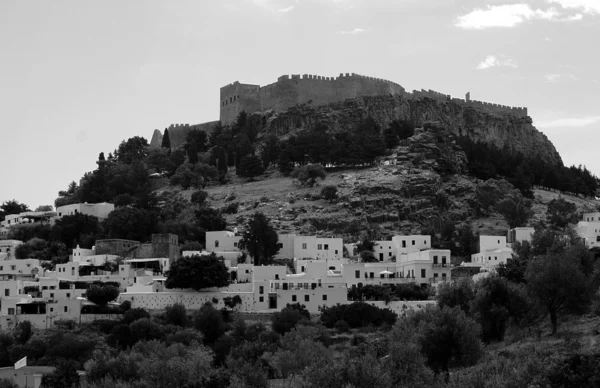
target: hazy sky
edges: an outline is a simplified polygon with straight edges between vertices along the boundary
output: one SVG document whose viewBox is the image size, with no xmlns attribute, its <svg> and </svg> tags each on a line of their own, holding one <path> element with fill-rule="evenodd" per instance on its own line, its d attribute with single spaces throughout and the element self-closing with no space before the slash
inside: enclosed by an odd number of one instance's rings
<svg viewBox="0 0 600 388">
<path fill-rule="evenodd" d="M 154 129 L 163 129 L 173 123 L 199 123 L 219 119 L 219 87 L 234 81 L 264 85 L 284 74 L 315 74 L 329 77 L 352 72 L 395 81 L 408 89 L 432 89 L 461 98 L 469 90 L 473 99 L 515 106 L 527 106 L 537 128 L 546 134 L 557 148 L 566 164 L 584 164 L 600 176 L 600 160 L 595 149 L 600 149 L 600 48 L 600 0 L 546 0 L 515 2 L 507 0 L 225 0 L 166 1 L 4 0 L 0 2 L 0 112 L 1 126 L 0 201 L 16 199 L 33 207 L 53 203 L 58 191 L 67 188 L 69 182 L 94 169 L 99 152 L 113 151 L 122 140 L 138 135 L 150 138 Z"/>
</svg>

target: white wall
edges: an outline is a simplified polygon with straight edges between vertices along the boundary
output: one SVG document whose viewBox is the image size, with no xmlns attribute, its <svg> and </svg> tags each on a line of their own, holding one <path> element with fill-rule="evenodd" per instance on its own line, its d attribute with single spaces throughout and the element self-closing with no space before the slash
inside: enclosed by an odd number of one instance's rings
<svg viewBox="0 0 600 388">
<path fill-rule="evenodd" d="M 395 255 L 407 254 L 431 248 L 431 236 L 427 235 L 412 235 L 410 236 L 395 236 L 391 239 L 395 247 Z"/>
<path fill-rule="evenodd" d="M 487 250 L 502 248 L 506 248 L 507 246 L 506 236 L 479 236 L 480 241 L 479 242 L 480 248 L 479 252 L 482 253 Z"/>
<path fill-rule="evenodd" d="M 228 231 L 214 231 L 210 232 L 206 232 L 205 238 L 206 240 L 206 251 L 210 252 L 225 251 L 240 251 L 238 244 L 242 237 L 243 236 L 236 235 L 232 232 Z"/>
<path fill-rule="evenodd" d="M 274 258 L 277 259 L 294 259 L 294 240 L 296 236 L 295 234 L 278 234 L 278 238 L 280 246 L 280 248 L 277 254 Z"/>
<path fill-rule="evenodd" d="M 393 256 L 396 256 L 396 250 L 394 242 L 390 240 L 391 241 L 375 241 L 374 252 L 375 258 L 381 262 L 387 262 L 391 260 Z"/>
<path fill-rule="evenodd" d="M 300 259 L 341 259 L 343 256 L 343 240 L 340 238 L 318 238 L 315 236 L 296 236 L 294 240 L 294 257 Z"/>
<path fill-rule="evenodd" d="M 586 222 L 599 222 L 600 220 L 600 212 L 594 212 L 592 213 L 584 213 L 582 218 L 584 218 L 582 220 Z"/>
</svg>

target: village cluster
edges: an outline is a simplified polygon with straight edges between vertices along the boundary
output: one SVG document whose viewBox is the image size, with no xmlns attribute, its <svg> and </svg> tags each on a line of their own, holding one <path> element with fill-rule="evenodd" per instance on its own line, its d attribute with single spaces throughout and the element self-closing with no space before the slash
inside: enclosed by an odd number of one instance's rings
<svg viewBox="0 0 600 388">
<path fill-rule="evenodd" d="M 356 243 L 344 243 L 341 238 L 325 238 L 287 234 L 279 234 L 279 251 L 274 259 L 290 259 L 295 270 L 285 265 L 254 266 L 250 257 L 247 263 L 238 262 L 244 253 L 239 246 L 241 235 L 232 231 L 207 231 L 204 251 L 181 251 L 177 236 L 172 234 L 154 234 L 150 243 L 118 239 L 97 240 L 93 249 L 74 248 L 66 264 L 57 264 L 53 271 L 45 270 L 38 259 L 16 259 L 14 253 L 21 241 L 0 239 L 0 328 L 9 328 L 26 319 L 40 329 L 50 328 L 58 322 L 71 320 L 82 323 L 102 318 L 93 309 L 94 304 L 85 298 L 86 286 L 97 281 L 118 283 L 121 292 L 116 302 L 130 301 L 133 308 L 160 309 L 179 302 L 191 309 L 198 308 L 208 301 L 224 306 L 226 298 L 238 296 L 241 301 L 237 309 L 244 312 L 271 312 L 280 310 L 290 303 L 302 303 L 311 313 L 318 313 L 319 307 L 348 303 L 348 289 L 369 285 L 412 284 L 435 287 L 443 282 L 451 281 L 452 262 L 449 250 L 432 248 L 429 235 L 395 236 L 390 241 L 375 241 L 374 252 L 377 262 L 360 262 L 355 253 Z M 213 254 L 223 257 L 231 278 L 229 287 L 199 290 L 166 289 L 165 284 L 170 264 L 182 257 Z M 534 232 L 533 228 L 516 228 L 508 231 L 507 236 L 479 236 L 479 253 L 472 255 L 470 262 L 464 262 L 460 266 L 480 268 L 478 276 L 484 276 L 512 258 L 512 245 L 517 242 L 530 241 Z M 7 236 L 12 227 L 26 223 L 50 223 L 66 215 L 81 213 L 105 219 L 114 208 L 111 203 L 69 205 L 57 208 L 55 212 L 30 212 L 7 216 L 0 229 L 1 236 Z M 600 244 L 600 213 L 585 213 L 575 230 L 589 248 Z"/>
</svg>

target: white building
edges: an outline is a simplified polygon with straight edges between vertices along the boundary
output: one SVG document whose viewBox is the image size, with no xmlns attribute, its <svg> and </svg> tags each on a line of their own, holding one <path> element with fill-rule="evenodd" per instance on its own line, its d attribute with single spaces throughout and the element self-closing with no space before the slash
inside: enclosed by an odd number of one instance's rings
<svg viewBox="0 0 600 388">
<path fill-rule="evenodd" d="M 212 231 L 205 234 L 206 245 L 205 249 L 209 252 L 240 252 L 239 246 L 239 242 L 243 236 L 237 235 L 233 232 L 227 231 Z"/>
<path fill-rule="evenodd" d="M 587 222 L 600 222 L 600 212 L 594 212 L 592 213 L 584 213 L 583 216 L 582 221 Z"/>
<path fill-rule="evenodd" d="M 297 235 L 293 234 L 278 234 L 278 238 L 279 250 L 275 257 L 273 258 L 277 259 L 292 259 L 295 257 L 294 250 L 294 241 Z"/>
<path fill-rule="evenodd" d="M 395 236 L 391 239 L 395 247 L 395 252 L 396 256 L 403 254 L 406 254 L 416 252 L 423 250 L 431 249 L 431 235 L 414 235 L 410 236 Z"/>
<path fill-rule="evenodd" d="M 0 259 L 4 258 L 5 259 L 11 259 L 15 258 L 15 251 L 17 247 L 23 243 L 22 241 L 18 240 L 0 240 Z"/>
<path fill-rule="evenodd" d="M 479 253 L 471 254 L 471 263 L 462 263 L 466 266 L 480 266 L 489 269 L 494 268 L 501 263 L 505 264 L 512 259 L 513 250 L 507 242 L 506 236 L 480 236 L 479 247 Z"/>
<path fill-rule="evenodd" d="M 8 228 L 19 225 L 28 224 L 39 222 L 48 222 L 52 219 L 56 217 L 56 213 L 51 211 L 35 212 L 32 211 L 28 212 L 23 212 L 18 214 L 6 215 L 4 221 L 0 221 L 0 226 L 4 228 Z"/>
<path fill-rule="evenodd" d="M 451 276 L 451 254 L 449 250 L 431 249 L 400 255 L 397 261 L 399 273 L 403 276 L 414 279 L 417 284 L 425 285 L 426 284 L 434 284 L 445 281 L 450 280 Z"/>
<path fill-rule="evenodd" d="M 392 260 L 396 256 L 397 250 L 394 241 L 375 241 L 374 252 L 375 258 L 381 262 L 388 262 Z"/>
<path fill-rule="evenodd" d="M 69 215 L 82 214 L 96 217 L 101 220 L 108 218 L 108 216 L 115 208 L 114 204 L 106 203 L 89 204 L 87 203 L 81 203 L 77 204 L 72 204 L 59 207 L 56 210 L 57 216 L 60 220 L 63 216 Z"/>
<path fill-rule="evenodd" d="M 300 259 L 341 259 L 343 256 L 343 240 L 340 238 L 321 238 L 314 236 L 295 236 L 294 241 L 294 257 Z"/>
<path fill-rule="evenodd" d="M 513 243 L 526 241 L 531 242 L 534 232 L 535 234 L 535 229 L 532 227 L 518 227 L 509 230 L 508 235 L 508 244 L 513 244 Z"/>
</svg>

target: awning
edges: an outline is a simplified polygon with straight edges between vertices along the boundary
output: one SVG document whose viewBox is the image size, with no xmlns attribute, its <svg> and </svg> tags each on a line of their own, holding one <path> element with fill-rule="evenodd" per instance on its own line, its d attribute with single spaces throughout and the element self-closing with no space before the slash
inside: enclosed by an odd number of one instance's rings
<svg viewBox="0 0 600 388">
<path fill-rule="evenodd" d="M 379 274 L 389 275 L 394 273 L 387 270 L 383 270 L 385 271 L 381 271 Z"/>
</svg>

